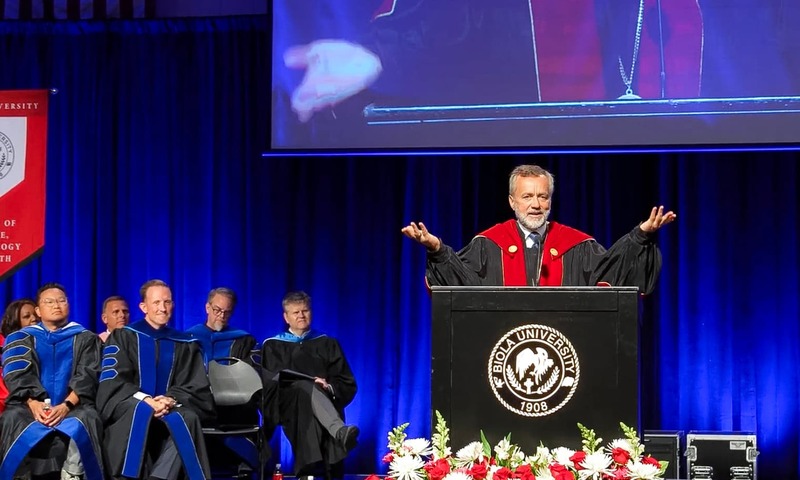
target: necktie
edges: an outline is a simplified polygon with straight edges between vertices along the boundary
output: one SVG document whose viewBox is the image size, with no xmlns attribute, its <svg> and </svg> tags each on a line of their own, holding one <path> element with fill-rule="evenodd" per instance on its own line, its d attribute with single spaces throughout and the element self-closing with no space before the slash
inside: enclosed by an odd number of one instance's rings
<svg viewBox="0 0 800 480">
<path fill-rule="evenodd" d="M 538 285 L 539 269 L 539 262 L 541 242 L 541 236 L 536 232 L 531 232 L 526 239 L 526 251 L 525 255 L 527 264 L 526 271 L 532 276 L 530 285 Z"/>
<path fill-rule="evenodd" d="M 526 243 L 527 247 L 538 251 L 541 240 L 541 236 L 536 232 L 529 233 Z"/>
</svg>

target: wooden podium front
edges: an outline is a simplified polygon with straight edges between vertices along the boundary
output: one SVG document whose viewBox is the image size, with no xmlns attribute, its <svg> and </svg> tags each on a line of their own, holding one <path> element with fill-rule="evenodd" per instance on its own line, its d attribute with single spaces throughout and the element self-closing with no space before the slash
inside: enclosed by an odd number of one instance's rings
<svg viewBox="0 0 800 480">
<path fill-rule="evenodd" d="M 479 441 L 481 429 L 493 446 L 506 434 L 528 454 L 532 454 L 540 443 L 551 448 L 563 446 L 579 450 L 581 445 L 577 422 L 593 428 L 605 443 L 622 436 L 619 426 L 620 421 L 639 430 L 638 337 L 638 289 L 634 287 L 432 287 L 432 409 L 440 411 L 449 424 L 453 452 L 473 441 Z"/>
</svg>

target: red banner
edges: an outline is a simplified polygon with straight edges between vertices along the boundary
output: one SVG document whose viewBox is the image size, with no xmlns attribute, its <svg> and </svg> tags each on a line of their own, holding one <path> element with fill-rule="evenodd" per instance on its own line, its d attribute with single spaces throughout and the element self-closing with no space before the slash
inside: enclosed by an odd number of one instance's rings
<svg viewBox="0 0 800 480">
<path fill-rule="evenodd" d="M 48 90 L 21 90 L 17 91 L 0 91 L 0 282 L 42 250 L 44 241 L 46 174 L 47 114 Z"/>
</svg>

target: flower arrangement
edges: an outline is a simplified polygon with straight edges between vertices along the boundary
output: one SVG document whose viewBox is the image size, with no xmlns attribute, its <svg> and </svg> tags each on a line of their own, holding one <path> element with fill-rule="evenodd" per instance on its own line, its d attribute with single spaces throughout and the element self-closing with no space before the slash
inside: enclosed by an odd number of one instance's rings
<svg viewBox="0 0 800 480">
<path fill-rule="evenodd" d="M 582 449 L 578 451 L 563 447 L 551 449 L 541 445 L 530 455 L 526 454 L 506 436 L 492 448 L 482 432 L 480 441 L 470 443 L 453 454 L 449 447 L 449 430 L 441 414 L 437 410 L 435 431 L 430 440 L 422 438 L 408 439 L 405 431 L 409 424 L 405 423 L 393 429 L 388 435 L 388 447 L 390 451 L 382 460 L 390 466 L 385 480 L 653 480 L 662 478 L 669 463 L 644 454 L 644 448 L 635 430 L 620 422 L 624 437 L 603 445 L 593 430 L 578 424 L 582 440 Z M 376 475 L 371 475 L 366 480 L 382 480 Z"/>
</svg>

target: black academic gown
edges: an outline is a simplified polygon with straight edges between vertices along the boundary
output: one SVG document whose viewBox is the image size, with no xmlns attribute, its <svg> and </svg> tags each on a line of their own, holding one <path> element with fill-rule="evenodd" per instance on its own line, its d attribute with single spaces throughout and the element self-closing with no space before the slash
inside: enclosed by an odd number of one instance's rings
<svg viewBox="0 0 800 480">
<path fill-rule="evenodd" d="M 356 381 L 342 350 L 337 340 L 316 331 L 309 331 L 305 336 L 299 337 L 287 332 L 265 340 L 262 347 L 262 365 L 269 376 L 288 369 L 313 377 L 324 378 L 333 388 L 332 402 L 343 419 L 344 408 L 352 402 L 357 390 Z M 320 387 L 310 380 L 296 378 L 285 374 L 278 376 L 279 380 L 270 387 L 267 381 L 268 398 L 265 419 L 274 425 L 281 424 L 284 432 L 292 445 L 295 458 L 296 471 L 301 471 L 324 459 L 332 465 L 346 458 L 347 451 L 327 434 L 313 416 L 311 408 L 311 390 Z"/>
<path fill-rule="evenodd" d="M 613 286 L 637 286 L 643 294 L 651 293 L 655 287 L 661 267 L 661 253 L 652 239 L 637 226 L 619 240 L 608 250 L 592 239 L 580 243 L 563 254 L 562 286 L 593 286 L 605 281 Z M 427 255 L 426 276 L 430 285 L 451 286 L 504 286 L 500 246 L 485 237 L 477 235 L 467 246 L 457 253 L 449 246 L 442 244 L 440 250 Z"/>
<path fill-rule="evenodd" d="M 114 477 L 146 478 L 154 460 L 148 453 L 153 451 L 152 441 L 163 442 L 166 438 L 157 431 L 150 435 L 152 429 L 167 430 L 177 446 L 186 476 L 191 480 L 210 480 L 210 468 L 202 430 L 201 422 L 214 417 L 214 403 L 198 342 L 181 332 L 166 326 L 156 331 L 144 320 L 112 332 L 104 346 L 97 405 L 106 429 L 107 441 L 104 450 L 109 473 Z M 168 414 L 157 421 L 163 423 L 154 425 L 153 409 L 144 402 L 134 398 L 134 394 L 140 391 L 154 397 L 161 395 L 173 397 L 179 405 Z"/>
<path fill-rule="evenodd" d="M 79 449 L 87 480 L 103 480 L 103 470 L 101 450 L 102 440 L 102 425 L 98 414 L 94 407 L 100 361 L 100 343 L 96 335 L 73 321 L 52 332 L 40 324 L 24 328 L 8 336 L 3 354 L 3 374 L 9 393 L 6 410 L 0 418 L 0 456 L 3 460 L 0 470 L 0 478 L 11 478 L 26 456 L 38 445 L 37 450 L 45 446 L 40 441 L 57 438 L 49 434 L 57 432 L 75 441 Z M 26 403 L 30 397 L 43 402 L 48 397 L 54 406 L 64 402 L 70 392 L 75 392 L 79 398 L 79 404 L 54 428 L 47 427 L 35 420 Z M 63 458 L 47 458 L 32 465 L 34 475 L 60 470 Z"/>
</svg>

